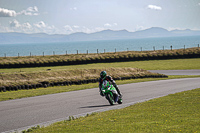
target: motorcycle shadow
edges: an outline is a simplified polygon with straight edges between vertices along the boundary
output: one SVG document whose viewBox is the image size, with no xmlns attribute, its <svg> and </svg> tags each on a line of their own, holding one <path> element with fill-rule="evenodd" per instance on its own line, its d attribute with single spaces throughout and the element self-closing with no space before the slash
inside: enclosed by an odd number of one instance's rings
<svg viewBox="0 0 200 133">
<path fill-rule="evenodd" d="M 97 107 L 106 107 L 106 106 L 112 106 L 108 104 L 108 105 L 95 105 L 95 106 L 85 106 L 85 107 L 80 107 L 80 108 L 97 108 Z M 113 105 L 112 105 L 113 106 Z"/>
</svg>

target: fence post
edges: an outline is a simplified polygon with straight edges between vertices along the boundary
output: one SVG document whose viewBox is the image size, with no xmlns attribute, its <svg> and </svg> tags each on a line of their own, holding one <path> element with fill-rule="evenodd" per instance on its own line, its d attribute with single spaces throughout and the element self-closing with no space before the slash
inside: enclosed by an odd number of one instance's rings
<svg viewBox="0 0 200 133">
<path fill-rule="evenodd" d="M 19 58 L 19 54 L 18 52 L 18 56 Z"/>
<path fill-rule="evenodd" d="M 171 48 L 172 51 L 172 45 L 170 46 Z"/>
<path fill-rule="evenodd" d="M 78 55 L 78 51 L 77 49 L 77 53 Z"/>
<path fill-rule="evenodd" d="M 141 46 L 141 50 L 142 52 L 142 48 Z"/>
<path fill-rule="evenodd" d="M 115 49 L 115 54 L 116 52 L 116 47 Z"/>
<path fill-rule="evenodd" d="M 104 52 L 105 54 L 105 50 L 104 48 Z"/>
<path fill-rule="evenodd" d="M 155 51 L 155 46 L 153 46 L 153 50 Z"/>
<path fill-rule="evenodd" d="M 198 43 L 198 47 L 199 49 L 199 45 Z"/>
<path fill-rule="evenodd" d="M 6 58 L 6 53 L 4 53 L 4 57 Z"/>
<path fill-rule="evenodd" d="M 53 55 L 55 56 L 55 51 L 53 51 Z"/>
<path fill-rule="evenodd" d="M 97 55 L 98 53 L 98 48 L 97 50 Z"/>
<path fill-rule="evenodd" d="M 163 52 L 164 50 L 164 45 L 163 47 Z"/>
<path fill-rule="evenodd" d="M 128 47 L 127 49 L 127 53 L 129 51 Z"/>
<path fill-rule="evenodd" d="M 66 54 L 67 56 L 67 52 L 66 50 Z"/>
<path fill-rule="evenodd" d="M 43 53 L 43 58 L 44 56 L 44 51 Z"/>
<path fill-rule="evenodd" d="M 30 58 L 31 56 L 31 51 L 30 53 Z"/>
<path fill-rule="evenodd" d="M 184 51 L 185 49 L 185 44 L 184 46 Z"/>
<path fill-rule="evenodd" d="M 88 55 L 88 51 L 87 49 L 87 53 Z"/>
</svg>

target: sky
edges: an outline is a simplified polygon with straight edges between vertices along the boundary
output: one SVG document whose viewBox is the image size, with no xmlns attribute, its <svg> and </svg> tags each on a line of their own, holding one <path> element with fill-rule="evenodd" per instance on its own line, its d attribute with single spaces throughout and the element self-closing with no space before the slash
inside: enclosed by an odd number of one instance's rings
<svg viewBox="0 0 200 133">
<path fill-rule="evenodd" d="M 147 29 L 153 27 L 159 27 L 164 28 L 170 31 L 177 29 L 182 30 L 187 29 L 196 30 L 200 30 L 200 0 L 0 0 L 0 32 L 40 33 L 55 34 L 70 34 L 78 32 L 91 33 L 97 32 L 108 29 L 113 30 L 126 30 L 132 32 Z"/>
</svg>

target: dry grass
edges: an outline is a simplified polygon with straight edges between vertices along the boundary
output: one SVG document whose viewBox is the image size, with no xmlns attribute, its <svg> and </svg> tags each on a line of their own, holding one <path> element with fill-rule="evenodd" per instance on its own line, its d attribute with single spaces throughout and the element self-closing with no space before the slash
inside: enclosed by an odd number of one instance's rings
<svg viewBox="0 0 200 133">
<path fill-rule="evenodd" d="M 38 56 L 14 57 L 0 57 L 0 65 L 15 64 L 28 64 L 49 63 L 63 62 L 76 61 L 92 60 L 99 59 L 107 59 L 105 58 L 111 59 L 115 59 L 123 57 L 128 57 L 126 58 L 134 57 L 138 57 L 144 56 L 142 57 L 149 56 L 147 57 L 162 56 L 160 57 L 164 56 L 181 55 L 195 53 L 200 53 L 200 49 L 198 48 L 190 48 L 186 49 L 168 50 L 144 51 L 131 51 L 107 53 L 93 54 L 77 54 L 59 55 L 54 55 L 42 56 Z"/>
<path fill-rule="evenodd" d="M 12 86 L 30 84 L 37 84 L 43 82 L 49 82 L 49 83 L 53 82 L 72 81 L 84 80 L 91 79 L 95 79 L 99 78 L 99 74 L 101 71 L 106 70 L 108 74 L 112 76 L 113 78 L 126 77 L 137 77 L 153 75 L 157 75 L 159 74 L 154 74 L 148 71 L 142 69 L 136 68 L 107 68 L 105 69 L 85 69 L 65 70 L 60 70 L 54 71 L 48 70 L 50 71 L 45 71 L 29 73 L 24 72 L 14 73 L 8 73 L 0 74 L 0 86 Z"/>
</svg>

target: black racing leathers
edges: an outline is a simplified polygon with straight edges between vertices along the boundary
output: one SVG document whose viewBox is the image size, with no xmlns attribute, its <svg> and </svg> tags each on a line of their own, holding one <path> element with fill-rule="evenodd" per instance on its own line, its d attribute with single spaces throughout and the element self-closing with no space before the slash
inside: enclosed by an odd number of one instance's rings
<svg viewBox="0 0 200 133">
<path fill-rule="evenodd" d="M 105 80 L 109 81 L 110 83 L 111 84 L 115 87 L 119 95 L 121 96 L 121 94 L 118 88 L 118 87 L 115 82 L 112 78 L 111 76 L 106 76 L 106 78 L 104 79 L 102 79 L 100 76 L 99 80 L 99 84 L 100 94 L 101 92 L 101 91 L 103 80 Z"/>
</svg>

